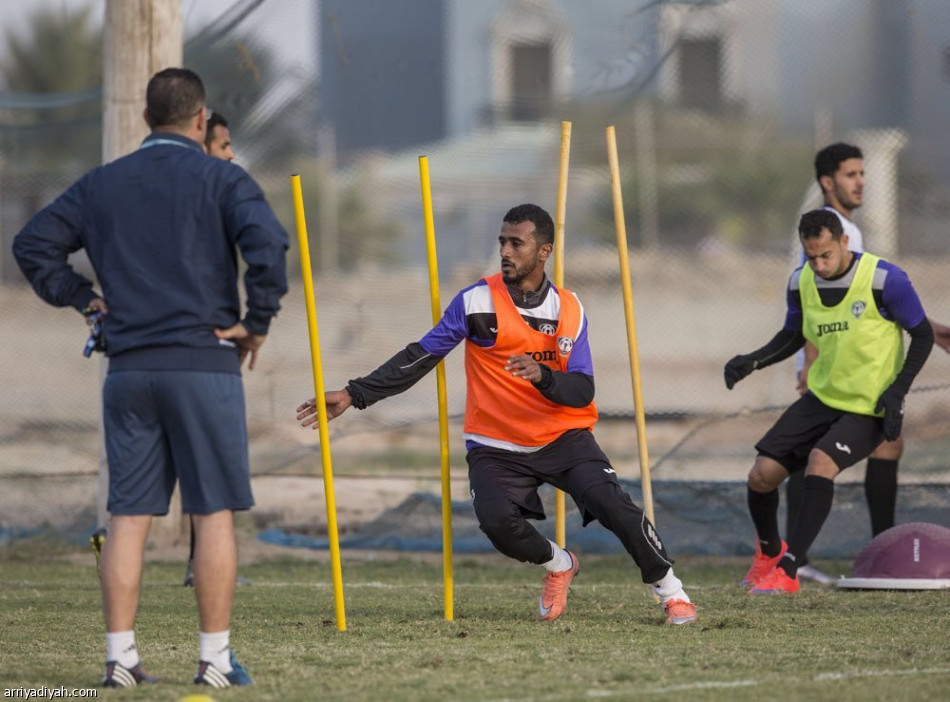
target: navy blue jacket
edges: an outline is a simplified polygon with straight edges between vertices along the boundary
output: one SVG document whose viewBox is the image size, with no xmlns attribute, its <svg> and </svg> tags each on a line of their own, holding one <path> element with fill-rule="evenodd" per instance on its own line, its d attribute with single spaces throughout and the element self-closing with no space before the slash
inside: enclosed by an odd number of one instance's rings
<svg viewBox="0 0 950 702">
<path fill-rule="evenodd" d="M 199 144 L 183 136 L 153 132 L 136 152 L 88 172 L 55 201 L 33 217 L 13 241 L 13 252 L 21 269 L 40 297 L 52 305 L 83 309 L 96 295 L 92 282 L 74 271 L 67 261 L 68 254 L 85 248 L 97 276 L 110 311 L 103 322 L 107 353 L 114 362 L 125 353 L 139 358 L 146 367 L 155 366 L 155 352 L 194 351 L 176 365 L 207 367 L 208 363 L 193 358 L 203 349 L 230 350 L 228 368 L 235 368 L 233 344 L 219 342 L 212 330 L 232 326 L 240 320 L 252 334 L 266 334 L 286 289 L 285 254 L 288 238 L 254 180 L 239 166 L 205 155 Z M 247 301 L 247 313 L 241 321 L 237 250 L 248 266 L 244 278 Z M 129 352 L 147 350 L 146 355 Z"/>
</svg>

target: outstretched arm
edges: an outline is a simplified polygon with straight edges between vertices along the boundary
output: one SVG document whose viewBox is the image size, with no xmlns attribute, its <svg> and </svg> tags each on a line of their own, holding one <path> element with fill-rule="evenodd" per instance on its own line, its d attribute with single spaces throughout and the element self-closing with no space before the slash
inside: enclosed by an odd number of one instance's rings
<svg viewBox="0 0 950 702">
<path fill-rule="evenodd" d="M 442 358 L 427 353 L 418 342 L 414 342 L 388 360 L 378 368 L 367 376 L 351 380 L 343 390 L 325 392 L 328 419 L 332 420 L 351 406 L 363 409 L 381 400 L 408 390 L 434 368 Z M 303 426 L 311 426 L 317 430 L 317 414 L 315 397 L 297 406 L 297 418 Z"/>
<path fill-rule="evenodd" d="M 352 399 L 347 390 L 329 391 L 325 393 L 325 398 L 328 420 L 331 420 L 345 412 L 352 404 Z M 318 429 L 318 414 L 314 397 L 297 407 L 297 419 L 304 428 L 313 425 L 313 429 Z"/>
<path fill-rule="evenodd" d="M 726 363 L 724 370 L 724 376 L 726 387 L 731 390 L 735 384 L 756 370 L 763 368 L 786 359 L 803 347 L 805 339 L 800 330 L 796 331 L 782 329 L 766 345 L 751 353 L 736 356 Z"/>
<path fill-rule="evenodd" d="M 806 344 L 802 331 L 802 322 L 803 318 L 799 288 L 800 269 L 797 269 L 790 277 L 786 291 L 787 310 L 784 326 L 766 345 L 751 353 L 736 356 L 726 363 L 724 370 L 724 376 L 726 387 L 731 390 L 735 384 L 754 371 L 781 361 L 791 356 Z"/>
<path fill-rule="evenodd" d="M 381 400 L 408 390 L 437 365 L 442 358 L 468 334 L 463 296 L 460 292 L 450 304 L 439 323 L 419 342 L 411 343 L 367 376 L 351 380 L 345 389 L 325 393 L 329 420 L 337 417 L 351 406 L 363 409 Z M 317 428 L 315 399 L 311 398 L 297 407 L 297 418 L 303 426 Z"/>
<path fill-rule="evenodd" d="M 364 409 L 381 400 L 406 391 L 418 382 L 441 361 L 442 357 L 429 354 L 420 343 L 414 341 L 367 376 L 350 380 L 346 388 L 352 399 L 352 404 L 359 409 Z"/>
</svg>

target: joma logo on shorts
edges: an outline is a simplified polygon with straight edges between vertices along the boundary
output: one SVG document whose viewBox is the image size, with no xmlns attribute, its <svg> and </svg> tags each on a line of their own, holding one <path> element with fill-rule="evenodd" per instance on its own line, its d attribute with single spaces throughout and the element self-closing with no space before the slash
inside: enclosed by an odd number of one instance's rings
<svg viewBox="0 0 950 702">
<path fill-rule="evenodd" d="M 545 351 L 530 351 L 524 352 L 528 355 L 531 356 L 534 361 L 538 362 L 553 361 L 557 360 L 556 352 L 552 350 L 547 350 Z"/>
<path fill-rule="evenodd" d="M 835 322 L 828 324 L 819 324 L 817 327 L 817 336 L 820 337 L 823 335 L 848 330 L 849 326 L 847 321 Z"/>
</svg>

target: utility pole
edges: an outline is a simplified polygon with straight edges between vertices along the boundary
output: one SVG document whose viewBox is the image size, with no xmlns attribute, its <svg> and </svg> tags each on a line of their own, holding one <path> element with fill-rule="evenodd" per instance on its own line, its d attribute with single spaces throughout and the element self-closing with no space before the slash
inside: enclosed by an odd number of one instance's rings
<svg viewBox="0 0 950 702">
<path fill-rule="evenodd" d="M 639 224 L 641 245 L 648 250 L 655 250 L 659 242 L 659 218 L 658 173 L 656 155 L 656 134 L 653 105 L 644 98 L 636 102 L 634 113 L 635 137 L 634 144 L 639 190 L 640 219 Z"/>
<path fill-rule="evenodd" d="M 339 197 L 336 178 L 336 135 L 332 126 L 322 126 L 317 133 L 318 151 L 319 183 L 321 190 L 320 206 L 318 212 L 320 231 L 318 242 L 318 271 L 331 274 L 338 272 L 340 263 L 339 208 Z"/>
<path fill-rule="evenodd" d="M 894 261 L 899 255 L 898 203 L 899 183 L 898 156 L 908 142 L 907 134 L 899 128 L 862 129 L 854 132 L 852 143 L 857 144 L 864 154 L 866 190 L 870 194 L 863 208 L 863 227 L 866 232 L 866 241 L 875 253 Z"/>
<path fill-rule="evenodd" d="M 103 102 L 103 162 L 107 163 L 136 149 L 149 131 L 143 117 L 146 85 L 151 76 L 164 68 L 181 66 L 183 61 L 183 37 L 181 0 L 106 0 L 104 27 Z M 97 494 L 97 520 L 100 527 L 107 524 L 108 469 L 103 430 L 100 422 L 100 452 Z M 168 525 L 160 527 L 166 534 L 179 534 L 181 530 L 180 501 L 176 500 L 169 515 L 179 517 L 163 521 Z M 103 359 L 100 369 L 101 380 L 104 384 L 108 362 Z"/>
<path fill-rule="evenodd" d="M 181 66 L 183 59 L 183 34 L 181 10 L 181 0 L 106 0 L 104 36 L 103 107 L 103 162 L 108 162 L 135 150 L 149 131 L 142 117 L 145 104 L 145 89 L 150 76 L 164 68 Z"/>
</svg>

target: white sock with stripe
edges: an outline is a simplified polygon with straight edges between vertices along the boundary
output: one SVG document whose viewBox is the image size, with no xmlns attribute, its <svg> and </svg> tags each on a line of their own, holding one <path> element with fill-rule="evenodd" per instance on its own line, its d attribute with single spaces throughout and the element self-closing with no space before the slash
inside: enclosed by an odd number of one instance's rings
<svg viewBox="0 0 950 702">
<path fill-rule="evenodd" d="M 225 674 L 229 673 L 233 670 L 230 660 L 229 635 L 229 629 L 222 632 L 207 633 L 203 632 L 199 632 L 200 646 L 200 660 L 208 662 L 212 664 L 220 671 Z"/>
<path fill-rule="evenodd" d="M 665 576 L 660 580 L 653 584 L 653 588 L 656 595 L 661 598 L 661 603 L 665 605 L 668 600 L 682 600 L 690 603 L 690 599 L 683 589 L 682 583 L 675 575 L 671 567 Z"/>
<path fill-rule="evenodd" d="M 139 664 L 140 659 L 135 640 L 135 632 L 129 631 L 106 633 L 106 646 L 107 650 L 106 661 L 116 661 L 125 668 L 130 669 Z"/>
<path fill-rule="evenodd" d="M 560 572 L 569 570 L 573 568 L 574 564 L 573 560 L 568 552 L 558 546 L 555 542 L 549 541 L 552 549 L 552 559 L 541 564 L 548 572 Z"/>
</svg>

